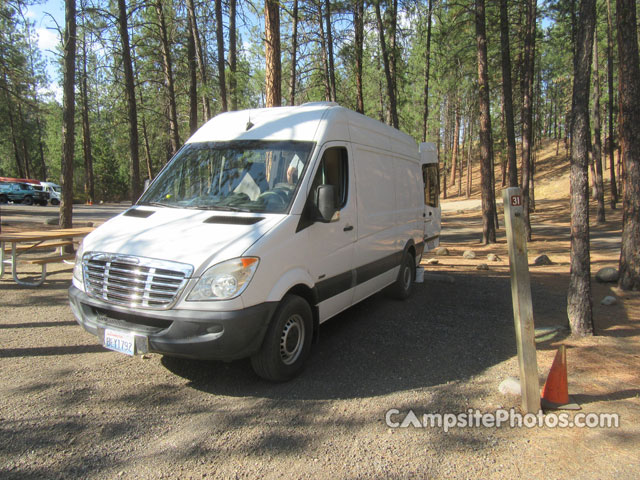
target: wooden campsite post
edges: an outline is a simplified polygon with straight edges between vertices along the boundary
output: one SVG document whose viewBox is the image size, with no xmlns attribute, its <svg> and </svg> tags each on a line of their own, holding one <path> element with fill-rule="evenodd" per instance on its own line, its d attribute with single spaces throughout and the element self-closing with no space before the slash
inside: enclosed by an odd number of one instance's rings
<svg viewBox="0 0 640 480">
<path fill-rule="evenodd" d="M 505 223 L 508 244 L 512 298 L 519 365 L 522 397 L 522 407 L 525 413 L 537 413 L 540 409 L 540 389 L 537 364 L 534 325 L 527 251 L 525 223 L 523 209 L 522 192 L 519 187 L 511 187 L 503 190 L 503 200 Z"/>
</svg>

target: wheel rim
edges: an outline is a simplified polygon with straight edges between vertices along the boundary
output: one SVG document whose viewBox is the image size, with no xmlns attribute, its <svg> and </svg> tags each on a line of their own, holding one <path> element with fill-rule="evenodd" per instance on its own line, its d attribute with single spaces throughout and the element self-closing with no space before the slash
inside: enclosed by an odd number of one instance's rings
<svg viewBox="0 0 640 480">
<path fill-rule="evenodd" d="M 297 314 L 294 314 L 285 322 L 280 339 L 280 354 L 282 362 L 287 365 L 293 364 L 299 357 L 302 351 L 305 335 L 305 329 L 303 320 L 301 316 Z"/>
<path fill-rule="evenodd" d="M 411 285 L 411 269 L 409 265 L 405 265 L 403 273 L 403 283 L 405 290 L 409 289 Z"/>
</svg>

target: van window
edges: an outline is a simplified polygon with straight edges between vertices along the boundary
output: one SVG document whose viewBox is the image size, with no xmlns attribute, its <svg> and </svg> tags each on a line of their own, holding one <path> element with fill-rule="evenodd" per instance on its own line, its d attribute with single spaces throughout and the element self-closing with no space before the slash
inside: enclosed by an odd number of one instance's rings
<svg viewBox="0 0 640 480">
<path fill-rule="evenodd" d="M 432 207 L 439 207 L 439 173 L 437 164 L 423 164 L 422 167 L 424 186 L 424 199 L 425 205 Z"/>
<path fill-rule="evenodd" d="M 242 141 L 193 143 L 184 146 L 142 196 L 139 203 L 160 206 L 202 209 L 273 213 L 285 213 L 289 209 L 314 144 L 310 142 L 246 140 Z"/>
<path fill-rule="evenodd" d="M 313 192 L 312 198 L 316 198 L 314 193 L 317 187 L 321 185 L 334 185 L 336 192 L 336 205 L 339 210 L 346 205 L 348 191 L 348 155 L 345 147 L 330 147 L 323 154 L 322 160 L 312 184 L 311 192 Z"/>
</svg>

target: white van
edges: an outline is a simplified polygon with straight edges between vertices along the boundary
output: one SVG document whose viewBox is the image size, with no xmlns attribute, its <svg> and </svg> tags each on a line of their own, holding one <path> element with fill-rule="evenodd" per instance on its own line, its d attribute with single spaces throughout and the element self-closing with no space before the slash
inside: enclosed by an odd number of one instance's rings
<svg viewBox="0 0 640 480">
<path fill-rule="evenodd" d="M 42 185 L 43 190 L 49 193 L 49 200 L 52 205 L 59 205 L 61 201 L 61 186 L 51 182 L 40 182 L 41 187 Z"/>
<path fill-rule="evenodd" d="M 332 103 L 314 103 L 301 106 L 231 112 L 218 115 L 196 132 L 157 177 L 134 206 L 87 235 L 78 253 L 69 297 L 77 321 L 107 347 L 128 354 L 151 352 L 194 358 L 231 360 L 250 356 L 257 375 L 270 380 L 286 380 L 300 372 L 321 323 L 388 286 L 396 297 L 405 298 L 410 294 L 417 265 L 425 248 L 437 246 L 440 226 L 438 195 L 437 158 L 433 146 L 423 145 L 422 156 L 413 138 L 376 121 Z"/>
</svg>

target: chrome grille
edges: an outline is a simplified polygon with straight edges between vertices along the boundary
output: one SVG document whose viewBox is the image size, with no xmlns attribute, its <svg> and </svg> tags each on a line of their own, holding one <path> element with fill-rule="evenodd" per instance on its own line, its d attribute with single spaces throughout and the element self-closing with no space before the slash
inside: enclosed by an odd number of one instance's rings
<svg viewBox="0 0 640 480">
<path fill-rule="evenodd" d="M 168 309 L 173 305 L 193 272 L 191 265 L 148 258 L 101 253 L 88 253 L 83 256 L 83 274 L 86 291 L 89 296 L 114 304 L 153 309 Z"/>
</svg>

